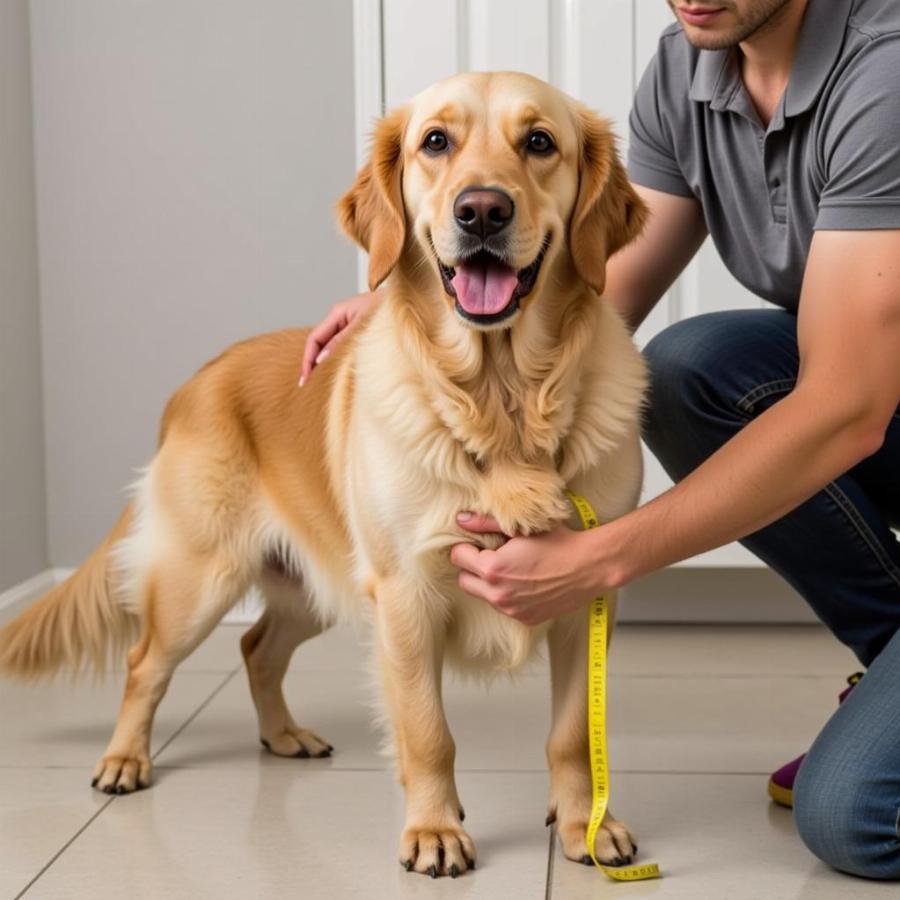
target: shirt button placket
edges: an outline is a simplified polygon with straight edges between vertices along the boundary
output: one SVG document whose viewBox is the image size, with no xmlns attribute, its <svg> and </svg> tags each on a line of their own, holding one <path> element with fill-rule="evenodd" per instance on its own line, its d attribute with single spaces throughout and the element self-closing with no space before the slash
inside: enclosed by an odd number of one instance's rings
<svg viewBox="0 0 900 900">
<path fill-rule="evenodd" d="M 781 223 L 786 223 L 786 188 L 785 184 L 786 176 L 785 172 L 786 166 L 784 148 L 781 143 L 773 141 L 768 148 L 770 157 L 768 161 L 764 161 L 771 212 L 773 221 Z"/>
</svg>

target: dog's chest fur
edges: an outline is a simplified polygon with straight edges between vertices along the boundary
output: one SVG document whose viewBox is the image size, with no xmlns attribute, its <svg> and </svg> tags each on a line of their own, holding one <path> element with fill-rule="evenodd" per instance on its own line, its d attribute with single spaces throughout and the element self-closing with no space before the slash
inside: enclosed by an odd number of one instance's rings
<svg viewBox="0 0 900 900">
<path fill-rule="evenodd" d="M 342 445 L 343 468 L 336 472 L 349 514 L 359 577 L 364 580 L 400 568 L 415 591 L 444 594 L 455 591 L 456 571 L 449 562 L 449 546 L 474 537 L 456 525 L 456 514 L 463 508 L 494 515 L 508 534 L 541 532 L 569 515 L 564 489 L 570 486 L 587 493 L 606 517 L 622 514 L 633 502 L 640 468 L 635 437 L 644 382 L 644 365 L 619 318 L 601 307 L 580 339 L 591 344 L 580 357 L 548 362 L 545 380 L 527 383 L 513 371 L 499 371 L 496 366 L 512 360 L 490 360 L 483 373 L 467 380 L 450 378 L 421 347 L 402 346 L 397 336 L 405 333 L 387 310 L 379 310 L 357 347 L 346 389 L 352 391 L 352 412 L 346 431 L 332 421 L 330 439 Z M 487 535 L 480 543 L 489 544 L 496 540 Z"/>
</svg>

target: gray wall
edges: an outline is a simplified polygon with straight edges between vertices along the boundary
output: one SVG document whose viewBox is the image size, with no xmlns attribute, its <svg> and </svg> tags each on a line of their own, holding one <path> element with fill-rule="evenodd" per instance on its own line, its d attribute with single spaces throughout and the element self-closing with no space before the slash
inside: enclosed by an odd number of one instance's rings
<svg viewBox="0 0 900 900">
<path fill-rule="evenodd" d="M 29 53 L 28 9 L 26 0 L 0 0 L 0 591 L 45 569 L 48 563 L 46 539 L 46 503 L 44 479 L 38 281 L 32 150 L 31 85 Z"/>
<path fill-rule="evenodd" d="M 32 0 L 32 26 L 45 407 L 50 558 L 55 566 L 76 565 L 111 525 L 123 501 L 123 488 L 153 453 L 159 415 L 169 393 L 207 359 L 232 341 L 276 327 L 316 322 L 332 302 L 355 291 L 355 252 L 338 234 L 331 207 L 352 179 L 354 164 L 353 41 L 351 0 L 324 3 L 304 0 Z"/>
</svg>

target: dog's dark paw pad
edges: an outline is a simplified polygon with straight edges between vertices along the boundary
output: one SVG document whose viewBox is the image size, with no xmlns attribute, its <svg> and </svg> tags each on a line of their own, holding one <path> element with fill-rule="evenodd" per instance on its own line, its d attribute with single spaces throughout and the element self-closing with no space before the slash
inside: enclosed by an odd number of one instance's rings
<svg viewBox="0 0 900 900">
<path fill-rule="evenodd" d="M 428 868 L 427 873 L 431 878 L 436 879 L 438 876 L 437 866 L 433 864 Z"/>
<path fill-rule="evenodd" d="M 412 870 L 414 864 L 412 859 L 408 859 L 401 862 L 401 864 L 407 872 Z"/>
<path fill-rule="evenodd" d="M 556 822 L 556 812 L 551 812 L 546 816 L 545 821 L 545 827 L 548 827 Z"/>
<path fill-rule="evenodd" d="M 301 747 L 298 752 L 294 754 L 295 758 L 309 758 L 311 753 L 305 748 Z"/>
<path fill-rule="evenodd" d="M 315 755 L 316 758 L 330 758 L 332 754 L 332 749 L 324 749 Z"/>
<path fill-rule="evenodd" d="M 271 746 L 269 742 L 265 739 L 264 738 L 260 738 L 260 742 L 261 744 L 266 750 L 271 752 Z"/>
<path fill-rule="evenodd" d="M 589 854 L 584 854 L 580 860 L 582 864 L 589 866 L 593 866 L 593 860 Z"/>
<path fill-rule="evenodd" d="M 450 866 L 449 872 L 450 878 L 456 878 L 461 873 L 458 867 L 455 863 Z"/>
<path fill-rule="evenodd" d="M 93 777 L 91 781 L 91 786 L 92 788 L 96 788 L 99 782 L 99 777 Z"/>
</svg>

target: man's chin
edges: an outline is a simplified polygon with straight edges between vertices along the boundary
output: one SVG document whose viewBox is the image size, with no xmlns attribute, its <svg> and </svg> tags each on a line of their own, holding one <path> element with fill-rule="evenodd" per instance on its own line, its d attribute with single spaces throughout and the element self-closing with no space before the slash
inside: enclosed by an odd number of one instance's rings
<svg viewBox="0 0 900 900">
<path fill-rule="evenodd" d="M 738 45 L 740 41 L 734 34 L 725 32 L 716 34 L 705 30 L 683 25 L 683 33 L 690 44 L 698 50 L 707 50 L 711 51 L 729 49 Z"/>
</svg>

